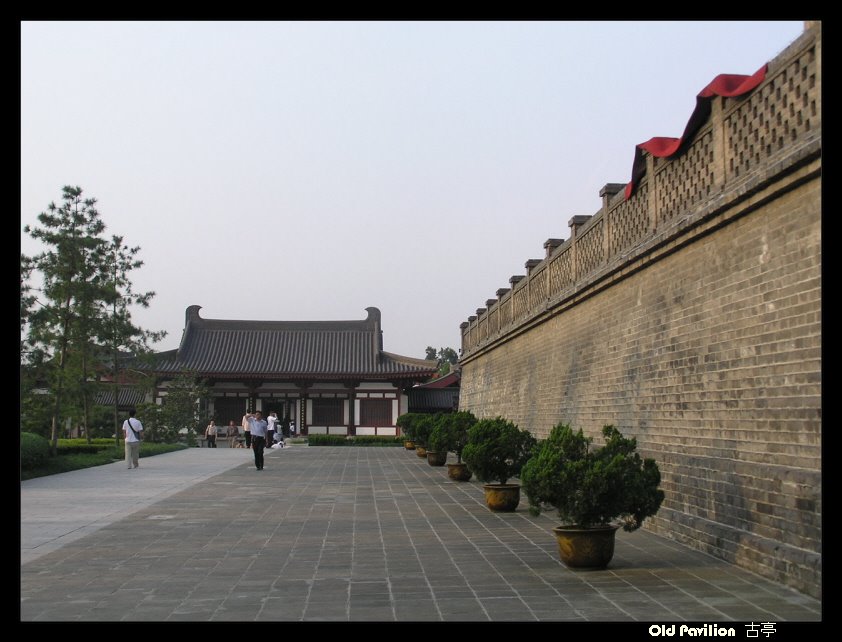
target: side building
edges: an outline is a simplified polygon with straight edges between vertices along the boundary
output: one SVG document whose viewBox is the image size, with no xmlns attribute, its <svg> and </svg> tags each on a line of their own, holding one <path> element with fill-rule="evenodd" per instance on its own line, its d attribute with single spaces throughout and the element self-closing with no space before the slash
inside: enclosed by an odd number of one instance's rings
<svg viewBox="0 0 842 642">
<path fill-rule="evenodd" d="M 155 394 L 157 404 L 165 401 L 169 379 L 189 370 L 206 381 L 212 393 L 207 415 L 222 426 L 233 420 L 237 426 L 246 410 L 259 410 L 265 414 L 275 411 L 280 419 L 287 417 L 295 421 L 297 430 L 303 434 L 376 435 L 397 435 L 396 419 L 408 410 L 408 391 L 414 384 L 428 380 L 436 373 L 435 362 L 392 354 L 383 350 L 380 310 L 374 307 L 367 307 L 367 319 L 356 321 L 269 321 L 205 319 L 199 315 L 200 305 L 187 307 L 185 327 L 179 349 L 160 353 L 152 369 L 158 381 Z"/>
</svg>

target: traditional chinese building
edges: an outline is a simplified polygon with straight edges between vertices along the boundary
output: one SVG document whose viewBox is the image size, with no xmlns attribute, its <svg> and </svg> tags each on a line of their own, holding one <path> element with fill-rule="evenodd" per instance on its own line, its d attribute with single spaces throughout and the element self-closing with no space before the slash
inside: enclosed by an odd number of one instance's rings
<svg viewBox="0 0 842 642">
<path fill-rule="evenodd" d="M 408 391 L 414 384 L 428 380 L 437 371 L 435 362 L 392 354 L 383 350 L 380 310 L 374 307 L 366 308 L 368 318 L 357 321 L 269 321 L 206 319 L 199 316 L 200 305 L 187 307 L 185 327 L 179 349 L 159 354 L 153 371 L 160 381 L 155 394 L 159 402 L 166 394 L 168 380 L 187 370 L 206 380 L 213 394 L 207 412 L 221 426 L 233 420 L 238 426 L 245 411 L 276 412 L 279 419 L 290 417 L 302 434 L 397 435 L 397 416 L 408 411 Z"/>
<path fill-rule="evenodd" d="M 410 413 L 427 413 L 454 412 L 458 410 L 460 389 L 460 373 L 457 368 L 450 372 L 431 381 L 413 387 L 409 392 L 408 408 Z"/>
</svg>

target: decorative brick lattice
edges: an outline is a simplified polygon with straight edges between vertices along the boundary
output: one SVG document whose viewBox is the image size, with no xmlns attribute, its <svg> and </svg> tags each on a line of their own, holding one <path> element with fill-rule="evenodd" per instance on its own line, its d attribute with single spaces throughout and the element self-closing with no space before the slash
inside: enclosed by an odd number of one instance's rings
<svg viewBox="0 0 842 642">
<path fill-rule="evenodd" d="M 714 183 L 714 154 L 713 137 L 710 125 L 698 133 L 695 139 L 688 149 L 678 157 L 665 159 L 656 159 L 655 170 L 658 187 L 658 218 L 659 224 L 685 212 L 693 205 L 707 198 L 711 193 Z"/>
<path fill-rule="evenodd" d="M 572 255 L 569 248 L 553 258 L 548 267 L 550 271 L 550 290 L 548 294 L 550 298 L 554 297 L 573 284 L 570 256 Z"/>
<path fill-rule="evenodd" d="M 500 327 L 505 328 L 512 322 L 511 307 L 511 297 L 506 297 L 508 298 L 501 299 L 498 305 L 500 312 Z"/>
<path fill-rule="evenodd" d="M 605 262 L 603 239 L 603 220 L 600 219 L 593 224 L 582 236 L 576 239 L 577 271 L 577 279 L 580 279 Z"/>
<path fill-rule="evenodd" d="M 645 237 L 649 235 L 648 182 L 644 182 L 636 190 L 635 196 L 629 200 L 625 200 L 609 212 L 610 224 L 609 252 L 612 257 L 616 254 L 635 244 Z"/>
<path fill-rule="evenodd" d="M 523 317 L 528 311 L 527 288 L 525 287 L 526 283 L 523 280 L 522 286 L 513 291 L 513 318 L 517 320 Z"/>
<path fill-rule="evenodd" d="M 745 100 L 732 99 L 725 101 L 726 109 L 732 105 L 737 105 L 725 115 L 726 172 L 728 181 L 739 178 L 756 166 L 820 125 L 817 103 L 819 90 L 816 84 L 816 64 L 815 47 L 811 47 L 772 76 Z"/>
<path fill-rule="evenodd" d="M 545 268 L 530 275 L 529 283 L 530 295 L 530 308 L 533 310 L 539 310 L 543 309 L 547 299 L 546 275 Z"/>
<path fill-rule="evenodd" d="M 499 309 L 496 305 L 487 313 L 488 323 L 488 330 L 489 336 L 493 336 L 497 334 L 499 330 Z"/>
</svg>

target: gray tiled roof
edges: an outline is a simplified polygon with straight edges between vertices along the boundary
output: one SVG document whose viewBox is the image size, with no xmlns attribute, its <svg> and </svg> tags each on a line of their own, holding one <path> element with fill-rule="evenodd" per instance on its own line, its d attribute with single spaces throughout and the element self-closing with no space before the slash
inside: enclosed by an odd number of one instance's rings
<svg viewBox="0 0 842 642">
<path fill-rule="evenodd" d="M 417 386 L 410 389 L 408 396 L 408 412 L 449 412 L 458 406 L 459 396 L 459 388 L 450 387 L 448 388 L 426 388 L 421 386 Z"/>
<path fill-rule="evenodd" d="M 124 387 L 120 387 L 118 391 L 118 407 L 132 407 L 144 402 L 146 396 L 144 391 L 136 388 Z M 98 391 L 95 396 L 94 403 L 98 405 L 107 406 L 112 406 L 114 402 L 114 397 L 113 388 L 109 386 L 108 388 Z"/>
<path fill-rule="evenodd" d="M 203 375 L 273 378 L 330 378 L 355 376 L 373 378 L 427 378 L 435 372 L 434 362 L 397 355 L 383 351 L 379 309 L 372 307 L 367 308 L 368 318 L 358 321 L 265 321 L 204 319 L 199 316 L 200 305 L 187 308 L 185 328 L 179 350 L 160 354 L 154 370 L 160 373 L 173 373 L 182 370 L 194 370 Z"/>
</svg>

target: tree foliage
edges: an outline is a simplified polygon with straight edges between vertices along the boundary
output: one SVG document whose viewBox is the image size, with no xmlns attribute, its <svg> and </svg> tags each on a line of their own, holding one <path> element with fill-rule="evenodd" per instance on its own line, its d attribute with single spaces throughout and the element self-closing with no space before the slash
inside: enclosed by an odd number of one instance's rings
<svg viewBox="0 0 842 642">
<path fill-rule="evenodd" d="M 104 322 L 102 338 L 110 353 L 110 374 L 113 391 L 113 417 L 115 433 L 119 441 L 120 425 L 118 407 L 119 387 L 126 360 L 121 357 L 121 352 L 127 352 L 136 357 L 149 351 L 149 344 L 159 341 L 167 334 L 163 331 L 148 331 L 132 323 L 131 306 L 148 307 L 150 301 L 156 294 L 151 291 L 135 293 L 129 274 L 140 267 L 144 264 L 137 258 L 140 248 L 125 246 L 123 237 L 114 235 L 107 246 L 110 268 L 109 278 L 112 289 L 110 299 L 104 302 Z"/>
<path fill-rule="evenodd" d="M 436 376 L 443 376 L 449 373 L 454 365 L 458 362 L 458 353 L 453 349 L 449 347 L 442 347 L 437 351 L 431 345 L 426 348 L 425 360 L 435 360 L 438 372 Z"/>
<path fill-rule="evenodd" d="M 84 355 L 89 350 L 89 341 L 82 341 L 91 326 L 91 318 L 96 316 L 95 303 L 104 296 L 103 270 L 104 260 L 104 241 L 101 236 L 105 227 L 95 206 L 96 199 L 83 199 L 81 187 L 64 186 L 61 205 L 51 204 L 38 217 L 39 227 L 26 226 L 23 230 L 34 239 L 41 241 L 47 249 L 34 257 L 22 259 L 30 274 L 37 269 L 42 279 L 42 287 L 37 301 L 40 305 L 27 314 L 28 332 L 27 345 L 34 350 L 46 352 L 52 367 L 46 368 L 47 382 L 53 396 L 53 410 L 51 420 L 51 450 L 55 454 L 64 392 L 78 391 L 79 383 L 86 375 L 69 366 L 71 350 Z M 77 368 L 85 361 L 83 356 L 76 362 Z M 41 359 L 42 364 L 49 361 Z"/>
<path fill-rule="evenodd" d="M 51 404 L 49 416 L 51 449 L 54 454 L 63 420 L 69 417 L 81 418 L 86 434 L 90 439 L 90 424 L 94 415 L 93 404 L 107 361 L 112 359 L 112 379 L 117 380 L 116 348 L 136 350 L 148 340 L 159 340 L 164 334 L 145 331 L 131 324 L 128 305 L 146 305 L 154 293 L 133 294 L 128 273 L 143 264 L 134 257 L 139 248 L 123 248 L 121 237 L 112 237 L 110 242 L 103 236 L 106 228 L 96 207 L 96 199 L 84 197 L 81 187 L 64 186 L 60 205 L 52 203 L 38 217 L 38 226 L 25 226 L 24 231 L 33 239 L 42 243 L 45 249 L 33 257 L 21 254 L 21 379 L 22 409 L 27 416 L 21 418 L 21 425 L 43 420 L 44 402 Z M 40 282 L 37 287 L 31 281 L 37 276 Z M 45 429 L 34 427 L 37 433 Z"/>
<path fill-rule="evenodd" d="M 167 383 L 167 392 L 160 405 L 152 403 L 139 406 L 137 416 L 144 425 L 144 433 L 150 441 L 168 443 L 178 441 L 183 435 L 191 446 L 195 443 L 196 434 L 203 430 L 207 404 L 210 392 L 206 384 L 193 373 L 183 372 Z"/>
</svg>

